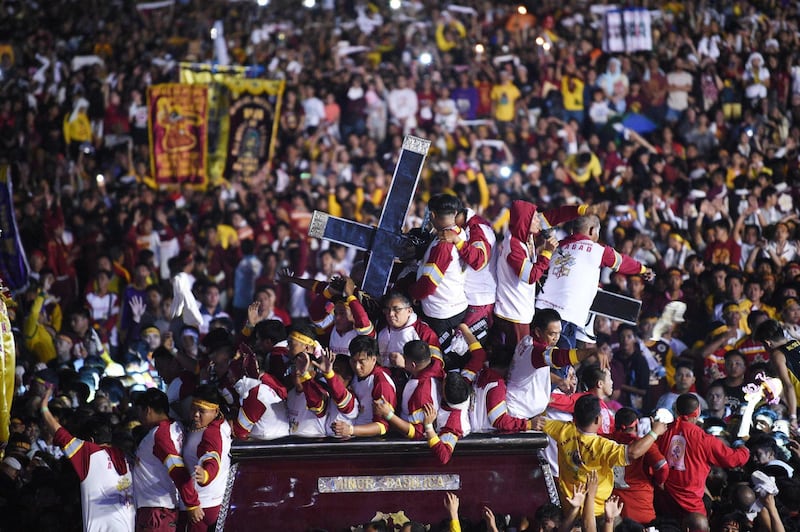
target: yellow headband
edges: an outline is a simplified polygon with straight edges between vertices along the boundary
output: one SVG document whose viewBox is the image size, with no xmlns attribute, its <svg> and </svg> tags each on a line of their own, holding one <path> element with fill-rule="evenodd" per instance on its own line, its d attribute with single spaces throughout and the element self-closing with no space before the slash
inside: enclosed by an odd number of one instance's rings
<svg viewBox="0 0 800 532">
<path fill-rule="evenodd" d="M 194 399 L 192 404 L 200 408 L 207 410 L 215 410 L 219 408 L 218 404 L 213 403 L 199 399 Z"/>
<path fill-rule="evenodd" d="M 146 334 L 151 331 L 158 332 L 160 335 L 160 329 L 154 325 L 144 327 L 141 331 L 141 334 Z"/>
<path fill-rule="evenodd" d="M 725 325 L 723 325 L 711 331 L 710 336 L 716 336 L 728 330 L 728 327 Z"/>
<path fill-rule="evenodd" d="M 289 336 L 289 338 L 301 344 L 313 347 L 317 344 L 312 338 L 294 330 Z"/>
</svg>

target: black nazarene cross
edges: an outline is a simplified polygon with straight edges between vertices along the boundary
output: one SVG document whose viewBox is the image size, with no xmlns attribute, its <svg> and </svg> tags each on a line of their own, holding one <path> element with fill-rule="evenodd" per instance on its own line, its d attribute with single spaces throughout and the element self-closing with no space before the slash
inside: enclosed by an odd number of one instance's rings
<svg viewBox="0 0 800 532">
<path fill-rule="evenodd" d="M 386 289 L 394 260 L 403 248 L 405 240 L 402 229 L 406 215 L 412 202 L 427 152 L 431 141 L 409 135 L 404 139 L 399 159 L 395 169 L 377 228 L 356 222 L 332 216 L 324 212 L 314 211 L 309 229 L 308 235 L 362 250 L 370 252 L 361 289 L 375 298 L 382 297 Z"/>
</svg>

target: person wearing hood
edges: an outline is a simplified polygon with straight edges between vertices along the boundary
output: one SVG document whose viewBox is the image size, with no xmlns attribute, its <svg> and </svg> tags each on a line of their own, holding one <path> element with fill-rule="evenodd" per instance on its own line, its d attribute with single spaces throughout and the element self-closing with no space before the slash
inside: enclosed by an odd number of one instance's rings
<svg viewBox="0 0 800 532">
<path fill-rule="evenodd" d="M 598 83 L 607 98 L 612 104 L 617 112 L 624 113 L 626 106 L 626 98 L 629 88 L 629 81 L 628 77 L 621 69 L 621 61 L 616 58 L 611 58 L 608 63 L 606 72 L 599 76 Z"/>
<path fill-rule="evenodd" d="M 505 345 L 514 348 L 522 338 L 530 334 L 530 324 L 534 316 L 536 283 L 547 269 L 553 252 L 557 246 L 557 240 L 553 235 L 548 238 L 541 253 L 537 255 L 534 245 L 534 238 L 542 230 L 549 231 L 555 225 L 569 221 L 585 214 L 604 214 L 608 204 L 572 206 L 565 206 L 539 213 L 535 204 L 522 200 L 515 200 L 510 209 L 509 227 L 498 252 L 497 269 L 497 288 L 494 315 L 497 331 L 503 336 Z"/>
<path fill-rule="evenodd" d="M 754 52 L 748 58 L 745 68 L 743 79 L 745 87 L 745 95 L 753 107 L 761 100 L 767 97 L 768 89 L 770 85 L 770 73 L 765 65 L 763 57 L 760 53 Z"/>
<path fill-rule="evenodd" d="M 91 123 L 88 117 L 89 101 L 80 96 L 74 103 L 72 112 L 64 117 L 63 128 L 63 132 L 66 145 L 69 147 L 69 152 L 71 156 L 77 159 L 79 149 L 81 145 L 92 141 L 92 132 Z"/>
</svg>

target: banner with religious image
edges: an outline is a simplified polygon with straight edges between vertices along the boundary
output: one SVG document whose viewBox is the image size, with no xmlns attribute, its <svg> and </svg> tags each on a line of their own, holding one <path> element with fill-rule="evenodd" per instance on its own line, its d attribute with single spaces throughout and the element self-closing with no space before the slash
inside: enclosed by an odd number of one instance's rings
<svg viewBox="0 0 800 532">
<path fill-rule="evenodd" d="M 284 88 L 284 81 L 244 79 L 228 79 L 224 83 L 228 93 L 229 102 L 226 129 L 228 133 L 228 144 L 225 177 L 229 179 L 236 177 L 247 180 L 257 174 L 272 158 L 280 111 L 281 99 Z"/>
<path fill-rule="evenodd" d="M 207 86 L 170 83 L 150 86 L 147 93 L 148 109 L 148 123 L 150 144 L 152 177 L 159 187 L 170 188 L 186 184 L 194 188 L 202 189 L 206 187 L 208 182 L 207 161 L 208 143 L 208 90 Z"/>
<path fill-rule="evenodd" d="M 603 39 L 602 48 L 605 53 L 629 53 L 643 51 L 652 51 L 653 44 L 652 37 L 652 20 L 651 13 L 647 10 L 642 8 L 611 9 L 604 13 L 603 24 Z"/>
<path fill-rule="evenodd" d="M 0 282 L 4 282 L 11 291 L 15 292 L 25 287 L 28 283 L 29 267 L 20 237 L 14 208 L 13 193 L 11 174 L 8 166 L 0 166 Z"/>
</svg>

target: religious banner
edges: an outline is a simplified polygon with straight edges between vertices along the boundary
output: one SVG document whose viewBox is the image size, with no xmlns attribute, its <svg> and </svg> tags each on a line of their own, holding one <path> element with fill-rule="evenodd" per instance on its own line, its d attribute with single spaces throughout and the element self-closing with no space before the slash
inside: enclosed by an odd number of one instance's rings
<svg viewBox="0 0 800 532">
<path fill-rule="evenodd" d="M 0 278 L 11 291 L 15 292 L 25 287 L 28 282 L 29 267 L 20 237 L 14 210 L 12 182 L 8 166 L 1 166 L 0 172 Z"/>
<path fill-rule="evenodd" d="M 606 11 L 603 20 L 603 51 L 607 53 L 627 53 L 643 51 L 652 51 L 652 44 L 651 12 L 642 8 L 632 8 L 627 9 Z"/>
<path fill-rule="evenodd" d="M 206 187 L 208 180 L 206 161 L 208 132 L 207 118 L 208 112 L 208 88 L 201 85 L 173 84 L 162 84 L 149 87 L 147 95 L 148 105 L 148 124 L 150 145 L 152 178 L 159 187 L 176 187 L 184 184 L 201 189 Z"/>
<path fill-rule="evenodd" d="M 229 101 L 227 123 L 224 127 L 228 133 L 228 144 L 225 176 L 228 180 L 234 177 L 248 179 L 257 174 L 272 157 L 280 112 L 281 98 L 284 88 L 284 81 L 242 79 L 229 79 L 224 83 L 229 95 Z"/>
</svg>

